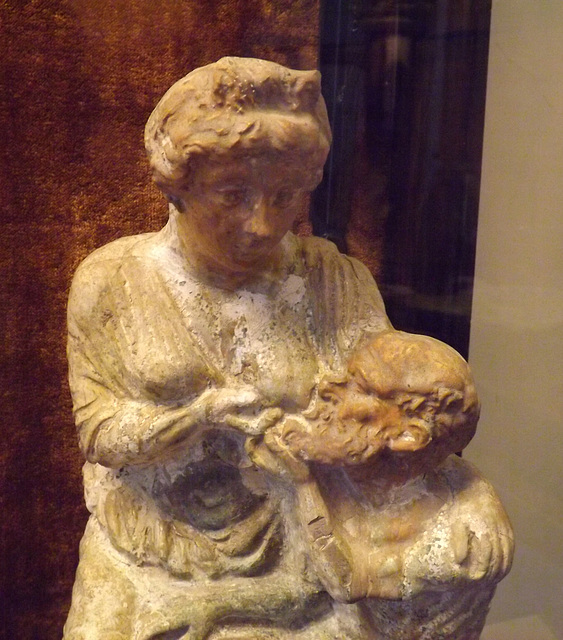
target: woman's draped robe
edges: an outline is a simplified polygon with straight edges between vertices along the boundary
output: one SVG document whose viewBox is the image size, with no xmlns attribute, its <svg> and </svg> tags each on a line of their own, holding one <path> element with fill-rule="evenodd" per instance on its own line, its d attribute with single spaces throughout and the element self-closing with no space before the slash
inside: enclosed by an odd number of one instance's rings
<svg viewBox="0 0 563 640">
<path fill-rule="evenodd" d="M 282 242 L 283 257 L 275 271 L 236 291 L 223 290 L 196 279 L 185 264 L 172 220 L 161 232 L 118 240 L 93 253 L 79 267 L 72 286 L 68 310 L 70 382 L 80 443 L 87 460 L 84 469 L 86 501 L 92 515 L 83 540 L 74 598 L 65 637 L 77 639 L 83 626 L 100 627 L 100 637 L 149 638 L 170 629 L 190 629 L 188 638 L 205 637 L 215 619 L 251 618 L 279 626 L 281 637 L 301 638 L 295 627 L 285 636 L 282 631 L 310 616 L 312 633 L 302 638 L 367 637 L 354 613 L 334 614 L 308 562 L 306 547 L 286 494 L 250 464 L 244 453 L 245 430 L 213 423 L 213 394 L 223 389 L 256 389 L 267 407 L 280 407 L 285 413 L 302 412 L 310 403 L 321 375 L 342 373 L 352 351 L 369 335 L 390 328 L 374 279 L 362 264 L 339 253 L 332 244 L 317 238 L 299 239 L 288 233 Z M 167 435 L 181 422 L 188 437 L 170 449 L 163 445 Z M 115 630 L 102 628 L 98 612 L 103 608 L 115 622 Z"/>
</svg>

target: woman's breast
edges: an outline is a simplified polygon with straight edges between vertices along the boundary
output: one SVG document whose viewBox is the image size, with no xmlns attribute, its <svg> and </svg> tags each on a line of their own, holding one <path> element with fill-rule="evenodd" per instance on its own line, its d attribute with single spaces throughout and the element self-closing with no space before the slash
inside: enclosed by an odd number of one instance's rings
<svg viewBox="0 0 563 640">
<path fill-rule="evenodd" d="M 307 406 L 318 371 L 317 353 L 311 336 L 309 303 L 302 277 L 290 276 L 275 291 L 265 294 L 241 290 L 230 292 L 215 290 L 196 282 L 161 280 L 152 300 L 146 300 L 142 317 L 132 317 L 126 332 L 129 350 L 128 362 L 133 376 L 137 379 L 141 394 L 151 399 L 166 402 L 184 400 L 211 386 L 227 386 L 252 385 L 262 392 L 266 400 L 287 410 L 296 410 Z"/>
<path fill-rule="evenodd" d="M 180 354 L 176 353 L 170 353 L 164 349 L 156 350 L 147 357 L 142 360 L 136 368 L 136 374 L 139 380 L 141 395 L 145 398 L 158 403 L 182 403 L 200 394 L 207 388 L 221 384 L 222 379 L 204 359 L 193 353 L 185 352 Z"/>
</svg>

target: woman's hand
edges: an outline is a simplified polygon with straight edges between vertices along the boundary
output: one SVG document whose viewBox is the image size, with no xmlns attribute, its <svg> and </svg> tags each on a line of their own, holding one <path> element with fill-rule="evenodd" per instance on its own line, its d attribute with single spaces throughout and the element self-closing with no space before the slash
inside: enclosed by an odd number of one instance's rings
<svg viewBox="0 0 563 640">
<path fill-rule="evenodd" d="M 274 475 L 284 477 L 291 482 L 300 484 L 309 481 L 311 477 L 310 469 L 306 461 L 302 459 L 293 451 L 289 447 L 282 437 L 288 425 L 297 420 L 292 417 L 288 417 L 273 428 L 269 429 L 262 435 L 247 439 L 245 446 L 248 456 L 254 464 Z"/>
<path fill-rule="evenodd" d="M 488 501 L 483 495 L 480 501 L 475 503 L 472 510 L 473 517 L 467 511 L 463 513 L 463 505 L 460 505 L 460 512 L 457 526 L 465 528 L 464 557 L 459 559 L 463 578 L 469 581 L 486 581 L 492 583 L 498 582 L 509 572 L 512 562 L 514 546 L 514 537 L 511 525 L 504 509 L 494 494 Z M 474 525 L 475 513 L 479 513 L 478 520 Z"/>
<path fill-rule="evenodd" d="M 448 480 L 453 491 L 451 503 L 445 507 L 435 520 L 428 524 L 426 530 L 409 552 L 405 564 L 406 581 L 414 593 L 429 588 L 447 588 L 453 584 L 466 583 L 483 583 L 494 584 L 501 580 L 510 570 L 513 555 L 514 539 L 511 524 L 494 490 L 468 462 L 451 456 L 447 463 Z"/>
<path fill-rule="evenodd" d="M 233 428 L 251 436 L 257 436 L 262 434 L 270 427 L 280 420 L 284 412 L 279 408 L 267 406 L 263 398 L 255 388 L 250 385 L 234 389 L 228 388 L 214 390 L 207 401 L 206 412 L 206 418 L 210 423 Z"/>
<path fill-rule="evenodd" d="M 247 386 L 234 389 L 228 388 L 207 390 L 189 405 L 173 408 L 168 408 L 155 416 L 151 426 L 154 435 L 142 445 L 150 457 L 170 456 L 177 449 L 185 446 L 199 437 L 204 431 L 214 427 L 234 429 L 246 435 L 255 436 L 262 434 L 279 420 L 283 413 L 281 409 L 268 406 L 254 388 Z"/>
</svg>

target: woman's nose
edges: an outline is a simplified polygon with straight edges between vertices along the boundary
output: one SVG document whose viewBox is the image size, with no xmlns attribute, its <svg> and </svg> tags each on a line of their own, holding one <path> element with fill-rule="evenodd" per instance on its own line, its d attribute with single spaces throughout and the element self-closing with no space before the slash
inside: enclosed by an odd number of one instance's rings
<svg viewBox="0 0 563 640">
<path fill-rule="evenodd" d="M 263 195 L 254 201 L 252 205 L 251 215 L 250 215 L 246 225 L 246 231 L 257 236 L 268 236 L 272 234 L 273 230 L 273 226 L 271 218 L 271 209 L 267 200 Z"/>
</svg>

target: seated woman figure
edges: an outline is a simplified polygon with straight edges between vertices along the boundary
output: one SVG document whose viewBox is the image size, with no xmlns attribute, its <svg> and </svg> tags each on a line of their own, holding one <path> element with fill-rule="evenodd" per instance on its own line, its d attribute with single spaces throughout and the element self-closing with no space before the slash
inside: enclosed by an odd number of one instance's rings
<svg viewBox="0 0 563 640">
<path fill-rule="evenodd" d="M 328 595 L 310 564 L 306 542 L 294 515 L 291 495 L 284 485 L 250 463 L 244 451 L 245 438 L 261 434 L 285 413 L 298 413 L 308 407 L 314 386 L 329 371 L 342 371 L 351 353 L 364 337 L 390 328 L 377 287 L 367 269 L 322 239 L 295 237 L 290 231 L 302 200 L 319 182 L 331 138 L 317 72 L 293 71 L 265 61 L 228 58 L 190 73 L 167 92 L 148 121 L 145 140 L 154 178 L 170 202 L 170 220 L 162 231 L 117 240 L 94 252 L 79 266 L 72 285 L 68 309 L 70 383 L 80 445 L 85 456 L 84 477 L 86 502 L 91 514 L 83 539 L 71 609 L 65 628 L 65 640 L 176 638 L 275 638 L 323 640 L 370 637 L 356 607 L 342 607 Z"/>
<path fill-rule="evenodd" d="M 468 364 L 451 347 L 429 337 L 388 330 L 372 338 L 352 355 L 344 378 L 330 376 L 320 383 L 318 396 L 309 409 L 298 416 L 289 416 L 246 444 L 255 463 L 289 479 L 296 488 L 298 510 L 304 529 L 308 530 L 312 559 L 327 589 L 335 599 L 347 602 L 360 601 L 372 624 L 376 638 L 392 640 L 478 640 L 495 586 L 508 573 L 513 553 L 513 537 L 510 523 L 493 489 L 469 463 L 452 454 L 461 451 L 474 435 L 480 407 Z"/>
<path fill-rule="evenodd" d="M 495 552 L 506 521 L 488 486 L 468 466 L 443 457 L 464 444 L 469 432 L 454 420 L 448 432 L 467 434 L 443 447 L 419 397 L 385 397 L 381 385 L 397 390 L 404 374 L 380 363 L 364 376 L 374 387 L 362 386 L 362 354 L 375 358 L 385 353 L 385 342 L 372 348 L 378 336 L 394 336 L 376 285 L 366 268 L 320 238 L 296 238 L 290 231 L 303 199 L 319 182 L 331 139 L 317 72 L 293 71 L 266 61 L 226 58 L 191 73 L 171 87 L 148 120 L 145 141 L 155 181 L 170 202 L 170 219 L 162 231 L 117 240 L 94 252 L 79 266 L 72 285 L 68 309 L 70 383 L 80 444 L 86 459 L 84 474 L 86 502 L 91 515 L 83 538 L 71 608 L 64 632 L 64 640 L 333 640 L 414 639 L 388 627 L 396 613 L 387 604 L 406 604 L 395 615 L 419 614 L 422 607 L 408 609 L 407 603 L 467 581 L 491 589 L 508 564 Z M 444 546 L 434 546 L 423 537 L 438 532 L 443 513 L 447 525 L 456 509 L 460 510 L 460 532 L 446 529 Z M 374 430 L 364 439 L 361 423 L 382 410 L 390 430 L 380 443 Z M 333 429 L 353 428 L 344 440 L 368 443 L 348 451 Z M 473 527 L 473 519 L 493 534 L 489 562 L 484 537 Z M 402 392 L 423 394 L 424 370 L 418 382 Z M 449 604 L 439 598 L 430 605 L 447 617 Z M 325 415 L 329 433 L 311 430 Z M 413 413 L 413 422 L 404 430 L 401 416 Z M 451 404 L 451 416 L 457 416 L 458 397 Z M 289 436 L 289 427 L 308 436 Z M 381 365 L 381 381 L 372 382 Z M 462 400 L 472 397 L 461 389 Z"/>
</svg>

